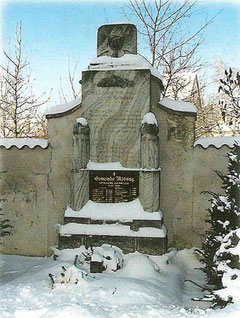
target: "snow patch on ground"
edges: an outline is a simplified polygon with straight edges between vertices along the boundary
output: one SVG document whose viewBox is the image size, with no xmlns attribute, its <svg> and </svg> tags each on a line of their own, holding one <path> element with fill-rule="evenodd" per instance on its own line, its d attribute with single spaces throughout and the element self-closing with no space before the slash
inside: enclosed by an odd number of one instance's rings
<svg viewBox="0 0 240 318">
<path fill-rule="evenodd" d="M 26 146 L 32 149 L 38 146 L 44 149 L 45 148 L 47 148 L 48 144 L 48 140 L 44 139 L 36 138 L 0 138 L 0 146 L 2 146 L 8 149 L 13 146 L 17 147 L 19 149 L 24 148 L 22 147 Z"/>
<path fill-rule="evenodd" d="M 126 70 L 131 69 L 135 70 L 144 69 L 149 69 L 152 75 L 158 78 L 162 81 L 163 80 L 161 75 L 159 71 L 153 67 L 152 66 L 147 60 L 142 57 L 138 55 L 132 54 L 125 54 L 125 55 L 119 58 L 117 58 L 109 56 L 101 56 L 91 61 L 89 66 L 88 69 L 91 70 Z"/>
<path fill-rule="evenodd" d="M 139 318 L 145 317 L 152 318 L 185 318 L 198 318 L 202 316 L 209 318 L 224 318 L 228 317 L 235 318 L 239 317 L 240 306 L 230 305 L 223 310 L 214 311 L 196 308 L 201 304 L 191 301 L 192 297 L 202 296 L 201 289 L 184 280 L 190 279 L 202 285 L 205 283 L 203 273 L 195 268 L 201 266 L 193 250 L 180 250 L 167 264 L 165 256 L 148 256 L 137 253 L 124 255 L 124 261 L 123 268 L 118 271 L 105 274 L 90 274 L 87 268 L 79 268 L 79 272 L 88 273 L 86 277 L 82 279 L 80 284 L 58 284 L 54 289 L 47 274 L 52 273 L 60 275 L 63 266 L 70 268 L 73 264 L 73 258 L 65 255 L 70 251 L 61 251 L 62 255 L 55 261 L 50 258 L 41 258 L 1 255 L 0 261 L 2 268 L 0 292 L 0 316 L 4 318 L 67 318 L 83 317 L 96 318 L 126 318 L 130 317 Z"/>
<path fill-rule="evenodd" d="M 219 136 L 217 137 L 201 137 L 196 140 L 194 144 L 194 147 L 198 145 L 202 146 L 204 148 L 208 148 L 209 146 L 213 146 L 219 149 L 220 148 L 225 145 L 226 145 L 231 148 L 233 148 L 235 143 L 238 143 L 240 146 L 240 136 Z"/>
<path fill-rule="evenodd" d="M 165 107 L 172 110 L 182 112 L 186 112 L 197 113 L 197 109 L 193 103 L 175 100 L 168 98 L 164 97 L 159 103 Z"/>
</svg>

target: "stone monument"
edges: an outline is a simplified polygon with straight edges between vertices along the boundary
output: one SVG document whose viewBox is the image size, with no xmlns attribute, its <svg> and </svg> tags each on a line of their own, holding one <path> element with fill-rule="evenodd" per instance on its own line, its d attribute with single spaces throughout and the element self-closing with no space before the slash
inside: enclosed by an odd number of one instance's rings
<svg viewBox="0 0 240 318">
<path fill-rule="evenodd" d="M 60 232 L 60 247 L 70 246 L 75 247 L 81 244 L 91 245 L 95 244 L 108 243 L 116 245 L 129 252 L 135 250 L 157 254 L 165 252 L 167 244 L 167 236 L 166 229 L 163 223 L 163 214 L 160 210 L 160 194 L 159 129 L 157 121 L 151 110 L 153 105 L 158 101 L 163 86 L 160 77 L 156 76 L 156 72 L 147 62 L 137 55 L 137 30 L 133 24 L 111 24 L 101 26 L 98 31 L 97 48 L 97 58 L 82 75 L 82 117 L 77 119 L 73 131 L 73 155 L 70 212 L 65 213 L 65 223 Z M 103 218 L 100 211 L 98 216 L 91 217 L 89 204 L 95 204 L 95 211 L 103 209 L 108 210 L 110 206 L 115 210 L 112 216 L 111 212 Z M 123 211 L 124 217 L 119 212 Z"/>
<path fill-rule="evenodd" d="M 118 246 L 126 252 L 140 251 L 145 253 L 160 254 L 166 250 L 167 238 L 170 245 L 179 248 L 200 247 L 204 233 L 208 230 L 205 220 L 207 216 L 206 210 L 210 207 L 209 197 L 199 194 L 206 190 L 221 194 L 221 183 L 214 171 L 219 170 L 223 175 L 227 173 L 227 154 L 234 146 L 234 142 L 240 142 L 240 137 L 210 137 L 195 139 L 195 123 L 197 112 L 196 108 L 192 103 L 174 100 L 160 96 L 163 89 L 161 75 L 145 60 L 137 55 L 136 29 L 133 24 L 107 24 L 99 27 L 97 56 L 82 75 L 82 98 L 50 108 L 46 114 L 48 129 L 48 140 L 30 138 L 0 138 L 0 202 L 2 211 L 13 227 L 13 235 L 2 239 L 1 253 L 34 256 L 45 256 L 51 253 L 50 247 L 59 244 L 59 248 L 98 245 L 106 243 Z M 169 230 L 167 235 L 161 208 L 164 212 L 164 220 Z M 57 232 L 55 224 L 63 224 Z"/>
</svg>

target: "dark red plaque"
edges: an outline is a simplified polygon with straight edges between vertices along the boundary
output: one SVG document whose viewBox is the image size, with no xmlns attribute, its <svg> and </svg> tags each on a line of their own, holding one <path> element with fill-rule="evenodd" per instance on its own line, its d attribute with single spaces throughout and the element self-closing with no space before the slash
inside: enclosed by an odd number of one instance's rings
<svg viewBox="0 0 240 318">
<path fill-rule="evenodd" d="M 102 171 L 98 170 L 91 170 L 90 173 L 90 177 L 89 190 L 90 200 L 97 202 L 108 203 L 130 202 L 135 199 L 139 196 L 139 171 L 121 170 L 106 170 Z"/>
</svg>

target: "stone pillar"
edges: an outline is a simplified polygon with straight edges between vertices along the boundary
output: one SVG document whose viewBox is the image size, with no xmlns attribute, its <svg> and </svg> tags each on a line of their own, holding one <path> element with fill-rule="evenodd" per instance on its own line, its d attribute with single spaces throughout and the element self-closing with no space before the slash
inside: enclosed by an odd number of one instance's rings
<svg viewBox="0 0 240 318">
<path fill-rule="evenodd" d="M 83 118 L 81 118 L 76 120 L 73 131 L 73 164 L 72 169 L 71 192 L 71 198 L 70 205 L 73 210 L 80 210 L 86 203 L 89 199 L 89 172 L 86 168 L 89 161 L 90 155 L 90 143 L 89 136 L 90 130 L 87 121 Z"/>
<path fill-rule="evenodd" d="M 87 202 L 89 199 L 89 171 L 87 170 L 81 170 L 77 171 L 72 171 L 71 190 L 71 200 L 70 205 L 73 210 L 77 211 L 81 209 Z"/>
<path fill-rule="evenodd" d="M 89 136 L 90 130 L 88 124 L 86 120 L 80 118 L 80 119 L 76 120 L 73 131 L 73 171 L 86 168 L 89 161 L 90 155 L 90 143 Z"/>
<path fill-rule="evenodd" d="M 139 198 L 143 207 L 144 211 L 150 212 L 154 212 L 159 211 L 160 207 L 160 172 L 159 170 L 151 171 L 142 170 L 141 172 L 140 170 L 139 183 Z"/>
<path fill-rule="evenodd" d="M 158 137 L 159 130 L 158 125 L 154 124 L 143 123 L 141 129 L 141 148 L 140 152 L 141 160 L 141 168 L 146 169 L 158 169 L 159 167 L 159 135 Z"/>
<path fill-rule="evenodd" d="M 155 116 L 151 112 L 145 115 L 142 123 L 141 132 L 141 148 L 140 152 L 141 156 L 141 168 L 139 182 L 139 197 L 142 205 L 145 211 L 152 212 L 158 211 L 160 207 L 160 180 L 159 157 L 159 135 L 158 137 L 159 130 Z"/>
</svg>

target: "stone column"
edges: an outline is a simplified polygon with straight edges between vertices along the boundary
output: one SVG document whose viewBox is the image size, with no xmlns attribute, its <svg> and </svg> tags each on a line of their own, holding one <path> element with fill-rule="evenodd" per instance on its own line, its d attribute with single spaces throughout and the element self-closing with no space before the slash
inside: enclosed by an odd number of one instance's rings
<svg viewBox="0 0 240 318">
<path fill-rule="evenodd" d="M 158 137 L 159 130 L 155 116 L 151 113 L 146 114 L 142 123 L 141 132 L 141 148 L 140 152 L 141 158 L 141 168 L 139 182 L 139 197 L 142 205 L 145 211 L 152 212 L 158 211 L 160 207 L 160 180 L 159 157 L 159 135 Z M 149 118 L 148 114 L 151 114 L 150 118 L 155 120 L 148 121 L 144 119 Z"/>
<path fill-rule="evenodd" d="M 86 168 L 89 161 L 90 155 L 90 143 L 89 136 L 90 130 L 87 121 L 82 120 L 78 119 L 75 124 L 74 126 L 73 133 L 73 171 Z"/>
<path fill-rule="evenodd" d="M 83 118 L 81 118 L 76 120 L 73 131 L 73 164 L 72 169 L 71 192 L 71 198 L 70 205 L 73 210 L 80 210 L 86 203 L 89 199 L 89 172 L 86 168 L 89 161 L 90 155 L 90 141 L 89 136 L 90 130 L 87 121 Z"/>
<path fill-rule="evenodd" d="M 158 169 L 159 167 L 159 135 L 158 137 L 159 130 L 158 125 L 154 124 L 143 123 L 141 129 L 141 148 L 140 152 L 141 160 L 141 168 L 146 169 Z"/>
</svg>

